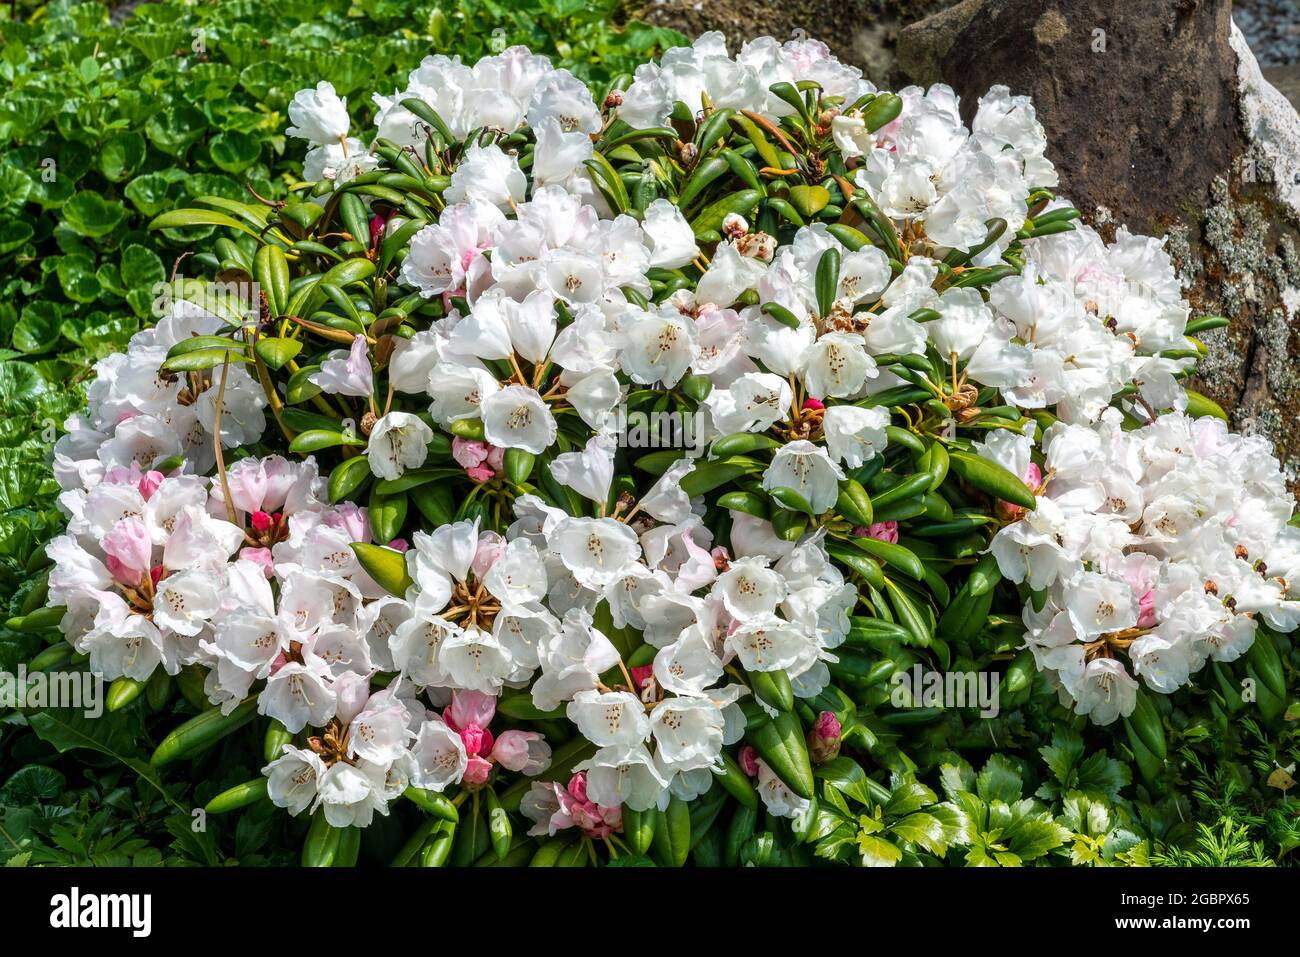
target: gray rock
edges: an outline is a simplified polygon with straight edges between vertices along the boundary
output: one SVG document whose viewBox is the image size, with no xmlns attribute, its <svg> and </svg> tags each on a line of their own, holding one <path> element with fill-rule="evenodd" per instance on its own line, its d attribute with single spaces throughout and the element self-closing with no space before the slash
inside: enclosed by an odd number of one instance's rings
<svg viewBox="0 0 1300 957">
<path fill-rule="evenodd" d="M 1158 234 L 1182 208 L 1205 208 L 1211 183 L 1243 148 L 1234 105 L 1236 57 L 1229 44 L 1230 0 L 1184 0 L 1172 3 L 1136 3 L 1113 0 L 969 0 L 902 31 L 898 43 L 898 67 L 916 83 L 949 82 L 962 97 L 964 113 L 969 119 L 981 94 L 996 83 L 1032 96 L 1048 135 L 1049 155 L 1060 171 L 1063 187 L 1083 211 L 1104 207 L 1136 230 Z"/>
</svg>

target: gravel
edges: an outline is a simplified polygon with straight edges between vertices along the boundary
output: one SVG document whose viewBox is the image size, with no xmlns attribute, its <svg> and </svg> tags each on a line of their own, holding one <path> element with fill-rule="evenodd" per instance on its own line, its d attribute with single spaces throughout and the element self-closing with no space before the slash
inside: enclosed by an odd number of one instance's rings
<svg viewBox="0 0 1300 957">
<path fill-rule="evenodd" d="M 1300 0 L 1236 0 L 1233 9 L 1233 18 L 1246 37 L 1252 50 L 1263 67 L 1278 66 L 1300 63 Z"/>
</svg>

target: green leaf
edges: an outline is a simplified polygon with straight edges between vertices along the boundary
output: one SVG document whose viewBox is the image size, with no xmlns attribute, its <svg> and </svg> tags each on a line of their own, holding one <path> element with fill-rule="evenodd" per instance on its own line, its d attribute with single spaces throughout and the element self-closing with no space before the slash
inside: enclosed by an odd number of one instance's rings
<svg viewBox="0 0 1300 957">
<path fill-rule="evenodd" d="M 129 289 L 151 290 L 154 285 L 166 279 L 165 268 L 158 254 L 148 247 L 132 243 L 123 248 L 120 266 L 121 282 Z"/>
<path fill-rule="evenodd" d="M 339 446 L 364 447 L 365 441 L 355 436 L 332 430 L 320 429 L 313 429 L 299 433 L 290 444 L 289 451 L 299 454 L 305 454 Z"/>
<path fill-rule="evenodd" d="M 754 729 L 748 732 L 748 737 L 763 758 L 781 780 L 799 797 L 811 799 L 814 793 L 813 776 L 803 730 L 798 718 L 792 712 L 780 712 L 774 719 L 765 719 Z"/>
<path fill-rule="evenodd" d="M 143 165 L 146 155 L 146 144 L 144 139 L 138 132 L 126 131 L 117 134 L 108 140 L 101 149 L 97 158 L 100 171 L 110 182 L 120 182 L 130 177 Z"/>
<path fill-rule="evenodd" d="M 749 672 L 750 685 L 754 693 L 760 700 L 781 711 L 791 711 L 794 706 L 793 689 L 787 673 L 783 670 L 774 671 L 757 671 Z"/>
<path fill-rule="evenodd" d="M 167 229 L 197 226 L 221 226 L 237 229 L 257 239 L 257 233 L 242 223 L 223 213 L 211 210 L 190 208 L 170 211 L 156 217 L 149 225 L 149 229 Z"/>
<path fill-rule="evenodd" d="M 716 201 L 704 209 L 691 224 L 693 232 L 697 238 L 704 233 L 718 231 L 726 217 L 733 213 L 747 218 L 763 196 L 756 190 L 748 189 L 735 192 Z"/>
<path fill-rule="evenodd" d="M 909 815 L 891 826 L 892 835 L 909 843 L 918 845 L 936 856 L 943 856 L 949 847 L 948 830 L 939 818 L 925 812 L 918 812 Z"/>
<path fill-rule="evenodd" d="M 119 202 L 105 199 L 97 193 L 88 191 L 79 191 L 62 208 L 63 222 L 80 235 L 90 238 L 100 238 L 111 232 L 119 226 L 125 216 L 126 210 Z"/>
<path fill-rule="evenodd" d="M 1063 844 L 1070 836 L 1070 832 L 1060 825 L 1050 820 L 1026 820 L 1015 825 L 1005 833 L 1004 839 L 1021 861 L 1028 861 L 1037 859 Z"/>
<path fill-rule="evenodd" d="M 256 162 L 260 155 L 260 141 L 250 134 L 234 130 L 226 130 L 214 136 L 208 145 L 210 155 L 214 163 L 224 171 L 235 174 L 241 173 Z"/>
<path fill-rule="evenodd" d="M 354 542 L 351 546 L 363 568 L 379 585 L 398 597 L 405 597 L 406 592 L 414 583 L 408 574 L 405 556 L 396 550 L 373 544 Z"/>
<path fill-rule="evenodd" d="M 949 454 L 950 469 L 966 482 L 996 498 L 1030 509 L 1036 506 L 1036 498 L 1022 480 L 999 464 L 974 454 L 953 450 Z"/>
<path fill-rule="evenodd" d="M 65 295 L 74 302 L 83 303 L 94 302 L 103 292 L 102 285 L 96 275 L 94 259 L 85 253 L 58 257 L 56 269 L 60 285 Z"/>
<path fill-rule="evenodd" d="M 34 233 L 32 226 L 26 221 L 19 219 L 12 219 L 0 225 L 0 257 L 21 247 L 33 237 Z"/>
<path fill-rule="evenodd" d="M 1207 397 L 1198 392 L 1188 389 L 1186 392 L 1188 399 L 1187 415 L 1194 418 L 1211 416 L 1226 422 L 1228 418 L 1222 407 Z"/>
<path fill-rule="evenodd" d="M 276 370 L 281 368 L 300 353 L 303 347 L 302 341 L 283 338 L 263 338 L 258 340 L 255 346 L 255 351 L 269 369 Z"/>
<path fill-rule="evenodd" d="M 896 782 L 886 803 L 884 809 L 886 816 L 898 818 L 905 816 L 935 803 L 937 798 L 933 791 L 913 778 L 908 778 Z"/>
<path fill-rule="evenodd" d="M 242 352 L 242 344 L 232 343 L 228 348 L 202 349 L 186 353 L 167 360 L 163 364 L 164 370 L 184 372 L 200 371 L 222 365 L 227 361 L 246 364 L 251 361 Z"/>
<path fill-rule="evenodd" d="M 870 867 L 893 867 L 902 859 L 902 852 L 897 846 L 882 838 L 863 832 L 859 832 L 856 841 L 863 865 Z"/>
<path fill-rule="evenodd" d="M 830 194 L 827 189 L 819 185 L 800 185 L 791 188 L 789 194 L 790 200 L 798 211 L 804 216 L 810 218 L 814 217 L 826 207 L 830 199 Z"/>
<path fill-rule="evenodd" d="M 189 808 L 177 802 L 154 769 L 139 756 L 139 742 L 144 738 L 138 715 L 130 712 L 107 713 L 95 719 L 87 718 L 80 710 L 64 708 L 49 708 L 29 714 L 28 722 L 39 737 L 62 753 L 77 749 L 93 750 L 109 756 L 126 765 L 161 794 L 166 801 L 188 818 Z"/>
<path fill-rule="evenodd" d="M 34 301 L 24 307 L 21 317 L 15 326 L 12 335 L 13 346 L 23 352 L 30 354 L 46 352 L 58 342 L 60 337 L 60 327 L 63 316 L 57 305 L 49 301 Z"/>
<path fill-rule="evenodd" d="M 1018 769 L 1010 760 L 999 754 L 993 754 L 988 759 L 976 780 L 976 792 L 984 801 L 990 803 L 998 799 L 1010 805 L 1019 800 L 1022 793 L 1022 780 Z"/>
<path fill-rule="evenodd" d="M 684 865 L 689 854 L 691 841 L 690 806 L 686 801 L 674 796 L 670 798 L 667 809 L 657 812 L 657 817 L 652 844 L 659 862 L 664 866 L 680 867 Z"/>
<path fill-rule="evenodd" d="M 816 778 L 820 779 L 864 806 L 870 807 L 873 803 L 872 787 L 865 772 L 857 762 L 845 755 L 841 755 L 818 766 L 814 772 Z"/>
</svg>

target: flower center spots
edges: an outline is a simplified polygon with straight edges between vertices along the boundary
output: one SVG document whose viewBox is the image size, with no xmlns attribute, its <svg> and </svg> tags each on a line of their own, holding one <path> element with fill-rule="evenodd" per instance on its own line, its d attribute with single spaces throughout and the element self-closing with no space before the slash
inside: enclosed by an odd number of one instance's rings
<svg viewBox="0 0 1300 957">
<path fill-rule="evenodd" d="M 604 708 L 604 719 L 606 723 L 608 732 L 612 734 L 616 733 L 621 722 L 621 717 L 622 709 L 620 705 L 612 705 Z"/>
<path fill-rule="evenodd" d="M 315 781 L 316 775 L 314 769 L 308 765 L 302 765 L 291 777 L 291 781 L 295 789 L 302 788 L 309 786 Z"/>
<path fill-rule="evenodd" d="M 658 350 L 658 354 L 656 360 L 666 352 L 672 349 L 677 343 L 679 332 L 676 326 L 672 325 L 665 325 L 661 329 L 657 338 Z"/>
</svg>

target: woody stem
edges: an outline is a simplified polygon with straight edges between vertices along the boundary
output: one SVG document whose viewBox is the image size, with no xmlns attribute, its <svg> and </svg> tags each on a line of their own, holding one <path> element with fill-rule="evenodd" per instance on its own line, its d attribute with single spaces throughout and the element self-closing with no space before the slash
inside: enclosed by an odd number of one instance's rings
<svg viewBox="0 0 1300 957">
<path fill-rule="evenodd" d="M 216 462 L 224 497 L 227 515 L 231 524 L 237 524 L 236 513 L 230 490 L 224 462 L 221 438 L 221 421 L 224 410 L 224 393 L 226 386 L 230 363 L 229 353 L 227 352 L 223 365 L 216 399 L 213 431 Z"/>
</svg>

